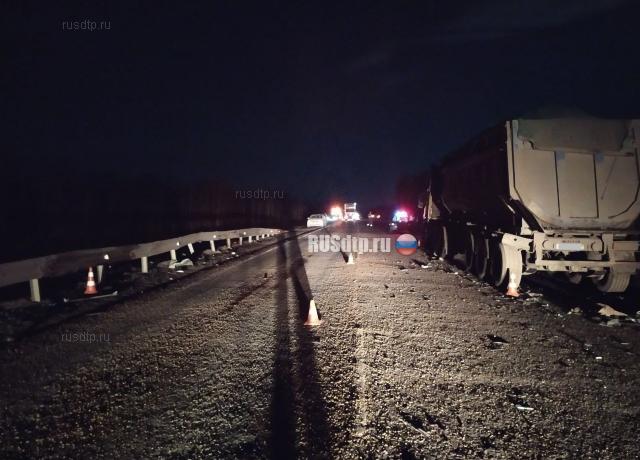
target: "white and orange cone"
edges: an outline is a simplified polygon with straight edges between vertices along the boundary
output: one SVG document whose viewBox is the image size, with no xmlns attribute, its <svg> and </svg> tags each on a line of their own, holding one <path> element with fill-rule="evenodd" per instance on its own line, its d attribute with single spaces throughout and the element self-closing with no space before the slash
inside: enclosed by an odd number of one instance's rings
<svg viewBox="0 0 640 460">
<path fill-rule="evenodd" d="M 97 294 L 96 285 L 92 268 L 90 266 L 88 274 L 88 278 L 86 286 L 84 293 L 86 295 L 92 295 Z"/>
<path fill-rule="evenodd" d="M 318 314 L 315 302 L 312 298 L 310 301 L 308 316 L 307 319 L 304 324 L 306 326 L 318 326 L 322 324 L 322 320 L 320 320 Z"/>
<path fill-rule="evenodd" d="M 506 295 L 512 297 L 519 297 L 518 288 L 518 284 L 516 283 L 515 276 L 514 274 L 510 274 Z"/>
</svg>

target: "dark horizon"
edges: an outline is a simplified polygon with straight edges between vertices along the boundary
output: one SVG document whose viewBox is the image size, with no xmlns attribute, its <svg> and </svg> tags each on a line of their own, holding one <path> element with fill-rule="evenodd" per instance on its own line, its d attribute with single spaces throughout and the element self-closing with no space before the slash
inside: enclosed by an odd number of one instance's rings
<svg viewBox="0 0 640 460">
<path fill-rule="evenodd" d="M 459 2 L 445 6 L 430 2 L 403 6 L 288 5 L 276 7 L 201 3 L 177 6 L 139 3 L 125 8 L 108 4 L 35 6 L 28 2 L 5 7 L 3 33 L 6 49 L 3 88 L 5 173 L 18 175 L 114 173 L 123 176 L 149 175 L 171 181 L 223 180 L 240 189 L 277 189 L 302 200 L 329 204 L 332 199 L 361 202 L 365 208 L 394 202 L 397 179 L 425 171 L 430 164 L 484 129 L 503 120 L 549 106 L 572 107 L 600 117 L 638 117 L 640 64 L 633 56 L 639 6 L 630 1 L 548 2 L 516 6 L 504 0 L 485 2 Z M 110 24 L 108 30 L 68 30 L 70 20 Z"/>
</svg>

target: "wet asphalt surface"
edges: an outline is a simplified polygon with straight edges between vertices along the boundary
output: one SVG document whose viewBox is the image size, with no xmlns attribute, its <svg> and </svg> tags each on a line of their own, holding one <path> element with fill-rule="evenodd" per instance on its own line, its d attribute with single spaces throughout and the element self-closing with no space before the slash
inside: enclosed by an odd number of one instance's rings
<svg viewBox="0 0 640 460">
<path fill-rule="evenodd" d="M 420 252 L 408 257 L 392 253 L 362 254 L 349 266 L 341 253 L 308 253 L 306 237 L 300 237 L 212 270 L 202 271 L 167 287 L 112 306 L 108 310 L 74 319 L 0 348 L 1 375 L 0 458 L 565 458 L 639 458 L 640 340 L 637 322 L 610 328 L 579 314 L 569 314 L 544 296 L 525 296 L 514 301 L 443 261 L 430 261 Z M 310 299 L 315 299 L 324 323 L 313 329 L 302 325 Z M 356 229 L 344 226 L 318 232 L 355 233 Z"/>
</svg>

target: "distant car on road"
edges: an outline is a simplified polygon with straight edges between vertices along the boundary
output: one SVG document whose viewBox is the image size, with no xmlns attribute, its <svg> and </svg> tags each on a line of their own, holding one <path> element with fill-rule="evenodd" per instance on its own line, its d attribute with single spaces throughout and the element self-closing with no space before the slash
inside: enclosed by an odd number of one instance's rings
<svg viewBox="0 0 640 460">
<path fill-rule="evenodd" d="M 308 217 L 307 222 L 307 227 L 325 227 L 327 224 L 327 216 L 324 214 L 313 214 Z"/>
</svg>

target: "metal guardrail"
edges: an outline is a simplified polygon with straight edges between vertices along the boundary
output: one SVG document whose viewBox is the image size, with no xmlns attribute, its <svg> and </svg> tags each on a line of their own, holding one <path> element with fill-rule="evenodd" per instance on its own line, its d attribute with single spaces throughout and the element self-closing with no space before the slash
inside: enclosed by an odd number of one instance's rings
<svg viewBox="0 0 640 460">
<path fill-rule="evenodd" d="M 29 281 L 31 290 L 31 301 L 40 301 L 38 279 L 64 275 L 86 267 L 100 266 L 112 262 L 120 262 L 141 259 L 141 272 L 146 273 L 148 269 L 147 258 L 158 254 L 170 252 L 172 260 L 176 259 L 176 250 L 187 246 L 192 253 L 194 243 L 209 241 L 212 250 L 216 250 L 215 241 L 226 240 L 227 246 L 231 247 L 231 240 L 237 239 L 240 245 L 246 237 L 250 243 L 253 238 L 259 239 L 281 233 L 281 229 L 257 228 L 196 233 L 179 237 L 147 243 L 74 251 L 0 264 L 0 287 Z"/>
</svg>

